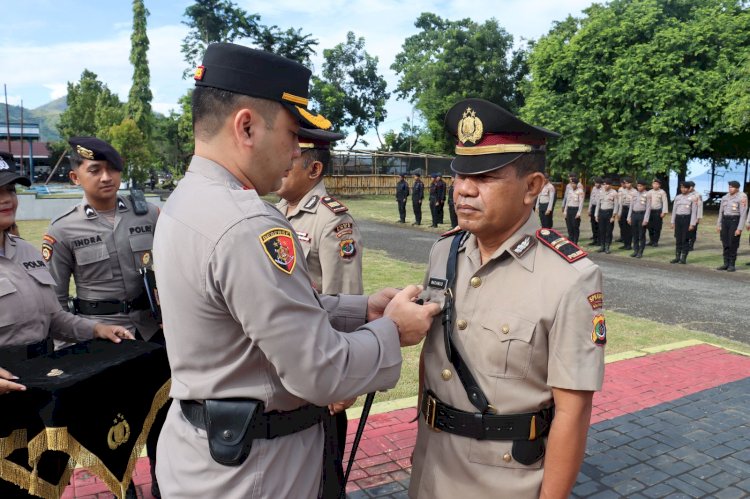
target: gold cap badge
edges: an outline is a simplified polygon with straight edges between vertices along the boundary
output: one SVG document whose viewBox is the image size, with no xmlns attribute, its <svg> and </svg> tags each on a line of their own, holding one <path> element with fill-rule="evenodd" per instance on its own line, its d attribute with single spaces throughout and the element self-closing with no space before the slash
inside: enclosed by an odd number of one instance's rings
<svg viewBox="0 0 750 499">
<path fill-rule="evenodd" d="M 94 154 L 91 150 L 84 147 L 80 145 L 76 145 L 76 152 L 82 157 L 89 160 L 93 160 L 94 158 Z"/>
<path fill-rule="evenodd" d="M 457 135 L 460 142 L 464 144 L 469 143 L 476 143 L 480 141 L 483 135 L 483 122 L 476 116 L 476 112 L 471 107 L 467 107 L 463 114 L 462 118 L 459 122 L 458 126 Z"/>
</svg>

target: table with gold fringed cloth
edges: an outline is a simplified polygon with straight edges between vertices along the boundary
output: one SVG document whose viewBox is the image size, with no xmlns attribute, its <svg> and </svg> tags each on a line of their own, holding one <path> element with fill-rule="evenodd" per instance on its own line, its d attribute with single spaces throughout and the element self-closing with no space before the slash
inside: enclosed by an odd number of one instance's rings
<svg viewBox="0 0 750 499">
<path fill-rule="evenodd" d="M 76 466 L 86 467 L 109 487 L 116 496 L 123 497 L 132 477 L 132 473 L 157 413 L 169 401 L 170 373 L 165 349 L 158 345 L 140 341 L 124 341 L 119 344 L 101 340 L 92 340 L 26 361 L 3 366 L 20 378 L 19 382 L 27 386 L 27 391 L 10 393 L 0 397 L 0 491 L 9 491 L 47 498 L 57 498 L 61 496 Z"/>
</svg>

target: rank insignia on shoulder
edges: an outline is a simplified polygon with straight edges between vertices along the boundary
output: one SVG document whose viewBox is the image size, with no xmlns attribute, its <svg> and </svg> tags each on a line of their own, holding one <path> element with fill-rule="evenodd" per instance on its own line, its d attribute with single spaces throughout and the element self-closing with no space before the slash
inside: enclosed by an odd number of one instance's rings
<svg viewBox="0 0 750 499">
<path fill-rule="evenodd" d="M 354 257 L 356 254 L 355 240 L 351 239 L 347 239 L 340 241 L 340 256 L 346 259 Z"/>
<path fill-rule="evenodd" d="M 605 318 L 603 314 L 598 314 L 592 319 L 593 327 L 591 337 L 593 342 L 597 345 L 605 345 L 607 341 L 606 334 L 606 327 Z"/>
<path fill-rule="evenodd" d="M 585 257 L 589 254 L 571 241 L 553 229 L 539 229 L 536 233 L 537 238 L 545 245 L 553 250 L 570 263 L 572 263 Z"/>
<path fill-rule="evenodd" d="M 344 213 L 348 211 L 348 208 L 342 204 L 334 198 L 330 196 L 326 196 L 321 199 L 321 203 L 329 209 L 336 214 Z"/>
<path fill-rule="evenodd" d="M 265 252 L 273 264 L 280 270 L 291 275 L 296 265 L 296 253 L 293 236 L 290 230 L 283 228 L 273 228 L 261 234 L 259 238 Z"/>
<path fill-rule="evenodd" d="M 517 241 L 512 251 L 517 257 L 521 257 L 533 247 L 535 243 L 534 239 L 529 235 L 525 235 L 521 240 Z"/>
<path fill-rule="evenodd" d="M 84 212 L 86 217 L 90 219 L 98 217 L 97 216 L 97 212 L 90 206 L 85 204 L 84 208 Z"/>
<path fill-rule="evenodd" d="M 311 209 L 315 207 L 320 199 L 321 198 L 317 195 L 313 195 L 303 206 L 304 209 Z"/>
</svg>

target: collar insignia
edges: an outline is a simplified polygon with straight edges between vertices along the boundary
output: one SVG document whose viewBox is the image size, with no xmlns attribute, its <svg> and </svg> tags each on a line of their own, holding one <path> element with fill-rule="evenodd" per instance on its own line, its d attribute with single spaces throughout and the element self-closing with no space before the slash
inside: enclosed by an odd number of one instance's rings
<svg viewBox="0 0 750 499">
<path fill-rule="evenodd" d="M 96 218 L 98 216 L 96 211 L 89 205 L 88 204 L 84 206 L 84 212 L 86 217 L 90 219 Z"/>
<path fill-rule="evenodd" d="M 533 243 L 534 241 L 530 235 L 527 235 L 519 241 L 518 241 L 512 251 L 518 258 L 522 257 L 527 251 L 533 247 Z"/>
<path fill-rule="evenodd" d="M 117 206 L 119 211 L 127 211 L 127 207 L 125 203 L 120 199 L 118 198 L 117 202 Z"/>
<path fill-rule="evenodd" d="M 310 209 L 314 208 L 317 204 L 320 198 L 321 197 L 317 195 L 313 195 L 303 207 L 305 209 Z"/>
</svg>

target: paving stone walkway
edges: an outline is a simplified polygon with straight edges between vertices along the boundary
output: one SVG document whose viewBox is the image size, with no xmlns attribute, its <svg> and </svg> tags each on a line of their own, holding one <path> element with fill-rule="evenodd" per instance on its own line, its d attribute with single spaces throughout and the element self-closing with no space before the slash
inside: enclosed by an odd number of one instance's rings
<svg viewBox="0 0 750 499">
<path fill-rule="evenodd" d="M 750 407 L 750 358 L 705 343 L 663 352 L 651 354 L 607 364 L 603 391 L 595 394 L 592 421 L 586 455 L 573 496 L 599 498 L 682 498 L 705 497 L 728 498 L 750 497 L 750 433 L 748 411 Z M 347 489 L 349 499 L 378 498 L 405 499 L 411 469 L 410 458 L 416 437 L 415 408 L 407 408 L 370 416 Z M 111 498 L 106 488 L 85 470 L 77 470 L 72 484 L 66 491 L 64 498 Z M 147 460 L 143 457 L 136 468 L 135 481 L 140 497 L 151 499 Z M 348 442 L 352 441 L 358 420 L 350 420 Z"/>
</svg>

